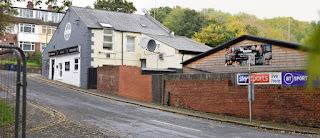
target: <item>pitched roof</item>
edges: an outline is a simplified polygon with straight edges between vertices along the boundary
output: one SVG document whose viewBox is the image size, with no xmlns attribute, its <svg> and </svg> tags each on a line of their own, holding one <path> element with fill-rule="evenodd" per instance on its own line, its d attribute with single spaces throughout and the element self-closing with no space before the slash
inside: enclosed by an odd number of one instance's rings
<svg viewBox="0 0 320 138">
<path fill-rule="evenodd" d="M 157 35 L 153 35 L 149 34 L 148 36 L 152 37 L 153 38 L 177 49 L 181 51 L 188 51 L 201 53 L 209 50 L 213 48 L 210 47 L 192 40 L 183 36 L 169 36 Z"/>
<path fill-rule="evenodd" d="M 158 23 L 146 15 L 131 14 L 101 10 L 92 9 L 88 8 L 76 7 L 73 6 L 69 9 L 73 9 L 76 13 L 84 22 L 87 26 L 89 28 L 96 28 L 100 29 L 104 28 L 98 23 L 105 23 L 110 24 L 113 28 L 114 29 L 120 31 L 133 32 L 137 32 L 147 34 L 169 35 L 169 30 L 165 29 L 162 25 Z"/>
<path fill-rule="evenodd" d="M 202 58 L 210 55 L 216 52 L 224 49 L 241 41 L 246 40 L 250 40 L 265 43 L 280 46 L 289 48 L 296 49 L 303 44 L 291 42 L 279 40 L 268 38 L 261 37 L 257 36 L 247 35 L 243 35 L 241 36 L 236 38 L 218 46 L 210 50 L 192 58 L 181 63 L 181 64 L 185 65 L 193 62 L 198 60 Z"/>
</svg>

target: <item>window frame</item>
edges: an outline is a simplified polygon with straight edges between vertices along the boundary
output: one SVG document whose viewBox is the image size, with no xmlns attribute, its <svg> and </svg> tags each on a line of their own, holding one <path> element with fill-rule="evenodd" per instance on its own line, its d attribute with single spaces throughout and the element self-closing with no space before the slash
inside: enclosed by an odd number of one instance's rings
<svg viewBox="0 0 320 138">
<path fill-rule="evenodd" d="M 56 27 L 43 25 L 41 27 L 41 34 L 43 34 L 53 35 L 56 29 Z M 43 33 L 43 29 L 47 30 L 44 32 L 46 33 Z M 50 33 L 48 33 L 48 30 L 50 30 Z"/>
<path fill-rule="evenodd" d="M 75 72 L 78 72 L 79 70 L 79 66 L 80 58 L 74 58 L 74 68 L 73 68 Z M 76 59 L 78 62 L 76 64 Z M 77 70 L 76 68 L 77 65 Z"/>
<path fill-rule="evenodd" d="M 137 37 L 128 35 L 127 38 L 126 51 L 126 52 L 131 53 L 135 53 L 135 38 Z M 129 44 L 131 44 L 133 47 L 133 51 L 128 51 Z M 133 38 L 133 43 L 128 43 L 128 39 L 129 37 Z"/>
<path fill-rule="evenodd" d="M 105 51 L 114 51 L 114 30 L 107 29 L 103 29 L 103 34 L 102 38 L 103 42 L 102 49 Z M 107 44 L 112 44 L 112 46 L 111 50 L 109 50 L 105 49 L 103 45 L 106 43 Z M 104 37 L 107 36 L 111 36 L 112 38 L 112 42 L 110 42 L 104 41 Z M 111 34 L 105 34 L 105 30 L 111 31 Z"/>
<path fill-rule="evenodd" d="M 22 41 L 17 42 L 19 43 L 19 47 L 24 51 L 35 51 L 35 42 L 30 42 Z M 31 50 L 25 50 L 24 48 L 24 44 L 26 44 L 27 43 L 31 45 Z"/>
<path fill-rule="evenodd" d="M 35 33 L 35 28 L 36 28 L 34 24 L 33 24 L 19 23 L 19 32 L 28 33 Z M 30 26 L 30 28 L 31 32 L 25 32 L 25 28 Z"/>
</svg>

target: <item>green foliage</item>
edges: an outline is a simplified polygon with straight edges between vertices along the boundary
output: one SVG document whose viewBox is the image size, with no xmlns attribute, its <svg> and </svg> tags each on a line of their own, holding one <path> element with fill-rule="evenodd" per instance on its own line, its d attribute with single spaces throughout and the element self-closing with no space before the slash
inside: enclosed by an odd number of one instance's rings
<svg viewBox="0 0 320 138">
<path fill-rule="evenodd" d="M 33 55 L 33 62 L 34 62 L 40 65 L 41 67 L 42 63 L 42 53 L 40 52 L 35 52 Z"/>
<path fill-rule="evenodd" d="M 192 10 L 187 8 L 183 8 L 176 6 L 178 7 L 173 8 L 173 9 L 170 13 L 166 18 L 163 24 L 169 29 L 175 32 L 176 35 L 185 36 L 191 38 L 194 34 L 194 32 L 198 32 L 200 30 L 202 22 L 203 22 L 204 18 L 204 17 L 194 10 Z"/>
<path fill-rule="evenodd" d="M 155 19 L 159 21 L 161 23 L 163 23 L 166 18 L 168 15 L 173 9 L 167 6 L 166 7 L 152 8 L 149 10 L 150 16 L 154 17 L 154 10 L 156 14 L 155 15 Z"/>
<path fill-rule="evenodd" d="M 94 8 L 97 9 L 105 10 L 109 11 L 113 11 L 127 13 L 133 13 L 137 10 L 136 9 L 132 2 L 128 2 L 127 0 L 97 0 L 94 4 Z"/>
<path fill-rule="evenodd" d="M 28 55 L 26 58 L 28 62 L 30 60 L 30 56 L 31 56 L 29 52 L 27 51 L 24 51 L 24 53 Z"/>
<path fill-rule="evenodd" d="M 227 25 L 222 25 L 212 24 L 207 27 L 202 29 L 201 32 L 197 33 L 196 31 L 195 35 L 194 40 L 199 41 L 197 42 L 203 43 L 212 47 L 214 47 L 224 43 L 242 35 L 247 33 L 245 30 L 245 28 L 241 22 L 236 20 L 235 21 L 225 24 Z"/>
<path fill-rule="evenodd" d="M 320 77 L 320 71 L 319 73 L 320 67 L 320 40 L 319 42 L 320 34 L 320 24 L 317 25 L 317 30 L 307 39 L 303 48 L 305 50 L 308 52 L 308 62 L 307 69 L 309 77 L 308 78 L 308 84 L 311 85 L 312 85 L 313 81 L 315 78 L 319 79 Z"/>
<path fill-rule="evenodd" d="M 13 106 L 7 104 L 4 99 L 0 98 L 0 127 L 6 126 L 10 124 L 13 124 L 14 122 L 14 110 Z"/>
</svg>

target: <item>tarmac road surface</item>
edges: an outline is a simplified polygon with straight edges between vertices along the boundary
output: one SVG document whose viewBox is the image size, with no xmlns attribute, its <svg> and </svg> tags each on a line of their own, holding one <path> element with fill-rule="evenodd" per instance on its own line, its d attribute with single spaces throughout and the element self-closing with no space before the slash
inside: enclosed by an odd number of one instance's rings
<svg viewBox="0 0 320 138">
<path fill-rule="evenodd" d="M 54 109 L 66 115 L 67 119 L 75 120 L 92 127 L 99 128 L 99 132 L 112 132 L 121 137 L 162 138 L 177 138 L 181 137 L 186 138 L 186 137 L 195 138 L 199 137 L 218 138 L 226 137 L 227 138 L 255 138 L 259 137 L 272 138 L 277 137 L 281 138 L 302 137 L 307 137 L 300 135 L 294 135 L 268 131 L 236 125 L 217 122 L 181 115 L 153 109 L 146 108 L 134 105 L 111 100 L 88 95 L 70 90 L 47 84 L 37 80 L 32 79 L 28 79 L 27 96 L 27 100 L 42 106 L 46 106 Z"/>
</svg>

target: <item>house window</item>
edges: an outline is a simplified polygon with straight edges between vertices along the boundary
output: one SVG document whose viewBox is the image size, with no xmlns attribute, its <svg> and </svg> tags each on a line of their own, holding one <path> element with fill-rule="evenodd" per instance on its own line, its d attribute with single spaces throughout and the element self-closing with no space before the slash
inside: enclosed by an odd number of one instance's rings
<svg viewBox="0 0 320 138">
<path fill-rule="evenodd" d="M 42 16 L 42 20 L 46 22 L 48 21 L 48 12 L 41 11 L 43 12 L 41 12 Z"/>
<path fill-rule="evenodd" d="M 65 71 L 70 71 L 70 62 L 65 62 Z"/>
<path fill-rule="evenodd" d="M 36 19 L 41 19 L 41 15 L 40 17 L 41 13 L 40 15 L 41 11 L 36 11 Z"/>
<path fill-rule="evenodd" d="M 29 18 L 33 18 L 33 10 L 25 9 L 20 9 L 19 17 L 20 15 L 20 17 Z"/>
<path fill-rule="evenodd" d="M 35 43 L 33 42 L 26 42 L 20 41 L 19 44 L 20 48 L 25 51 L 34 51 Z"/>
<path fill-rule="evenodd" d="M 112 51 L 113 49 L 113 44 L 114 46 L 113 41 L 114 37 L 113 32 L 113 30 L 104 30 L 103 41 L 103 50 Z"/>
<path fill-rule="evenodd" d="M 141 68 L 146 68 L 146 59 L 140 59 L 141 63 Z"/>
<path fill-rule="evenodd" d="M 41 52 L 43 52 L 46 47 L 46 43 L 41 43 Z"/>
<path fill-rule="evenodd" d="M 50 35 L 54 34 L 55 30 L 55 27 L 47 26 L 42 26 L 42 34 L 50 34 Z"/>
<path fill-rule="evenodd" d="M 74 69 L 75 70 L 77 71 L 79 67 L 79 59 L 77 57 L 75 60 L 75 63 L 74 66 L 75 64 Z"/>
<path fill-rule="evenodd" d="M 20 28 L 20 32 L 24 32 L 33 33 L 35 32 L 35 25 L 31 24 L 25 24 L 21 23 L 19 24 Z"/>
<path fill-rule="evenodd" d="M 9 42 L 8 45 L 13 46 L 16 44 L 13 42 Z"/>
<path fill-rule="evenodd" d="M 59 14 L 59 23 L 61 21 L 64 16 L 64 14 L 60 13 Z"/>
<path fill-rule="evenodd" d="M 127 36 L 127 52 L 135 52 L 135 37 L 129 36 Z"/>
<path fill-rule="evenodd" d="M 57 22 L 55 23 L 59 22 L 58 19 L 58 13 L 52 13 L 52 22 Z"/>
</svg>

